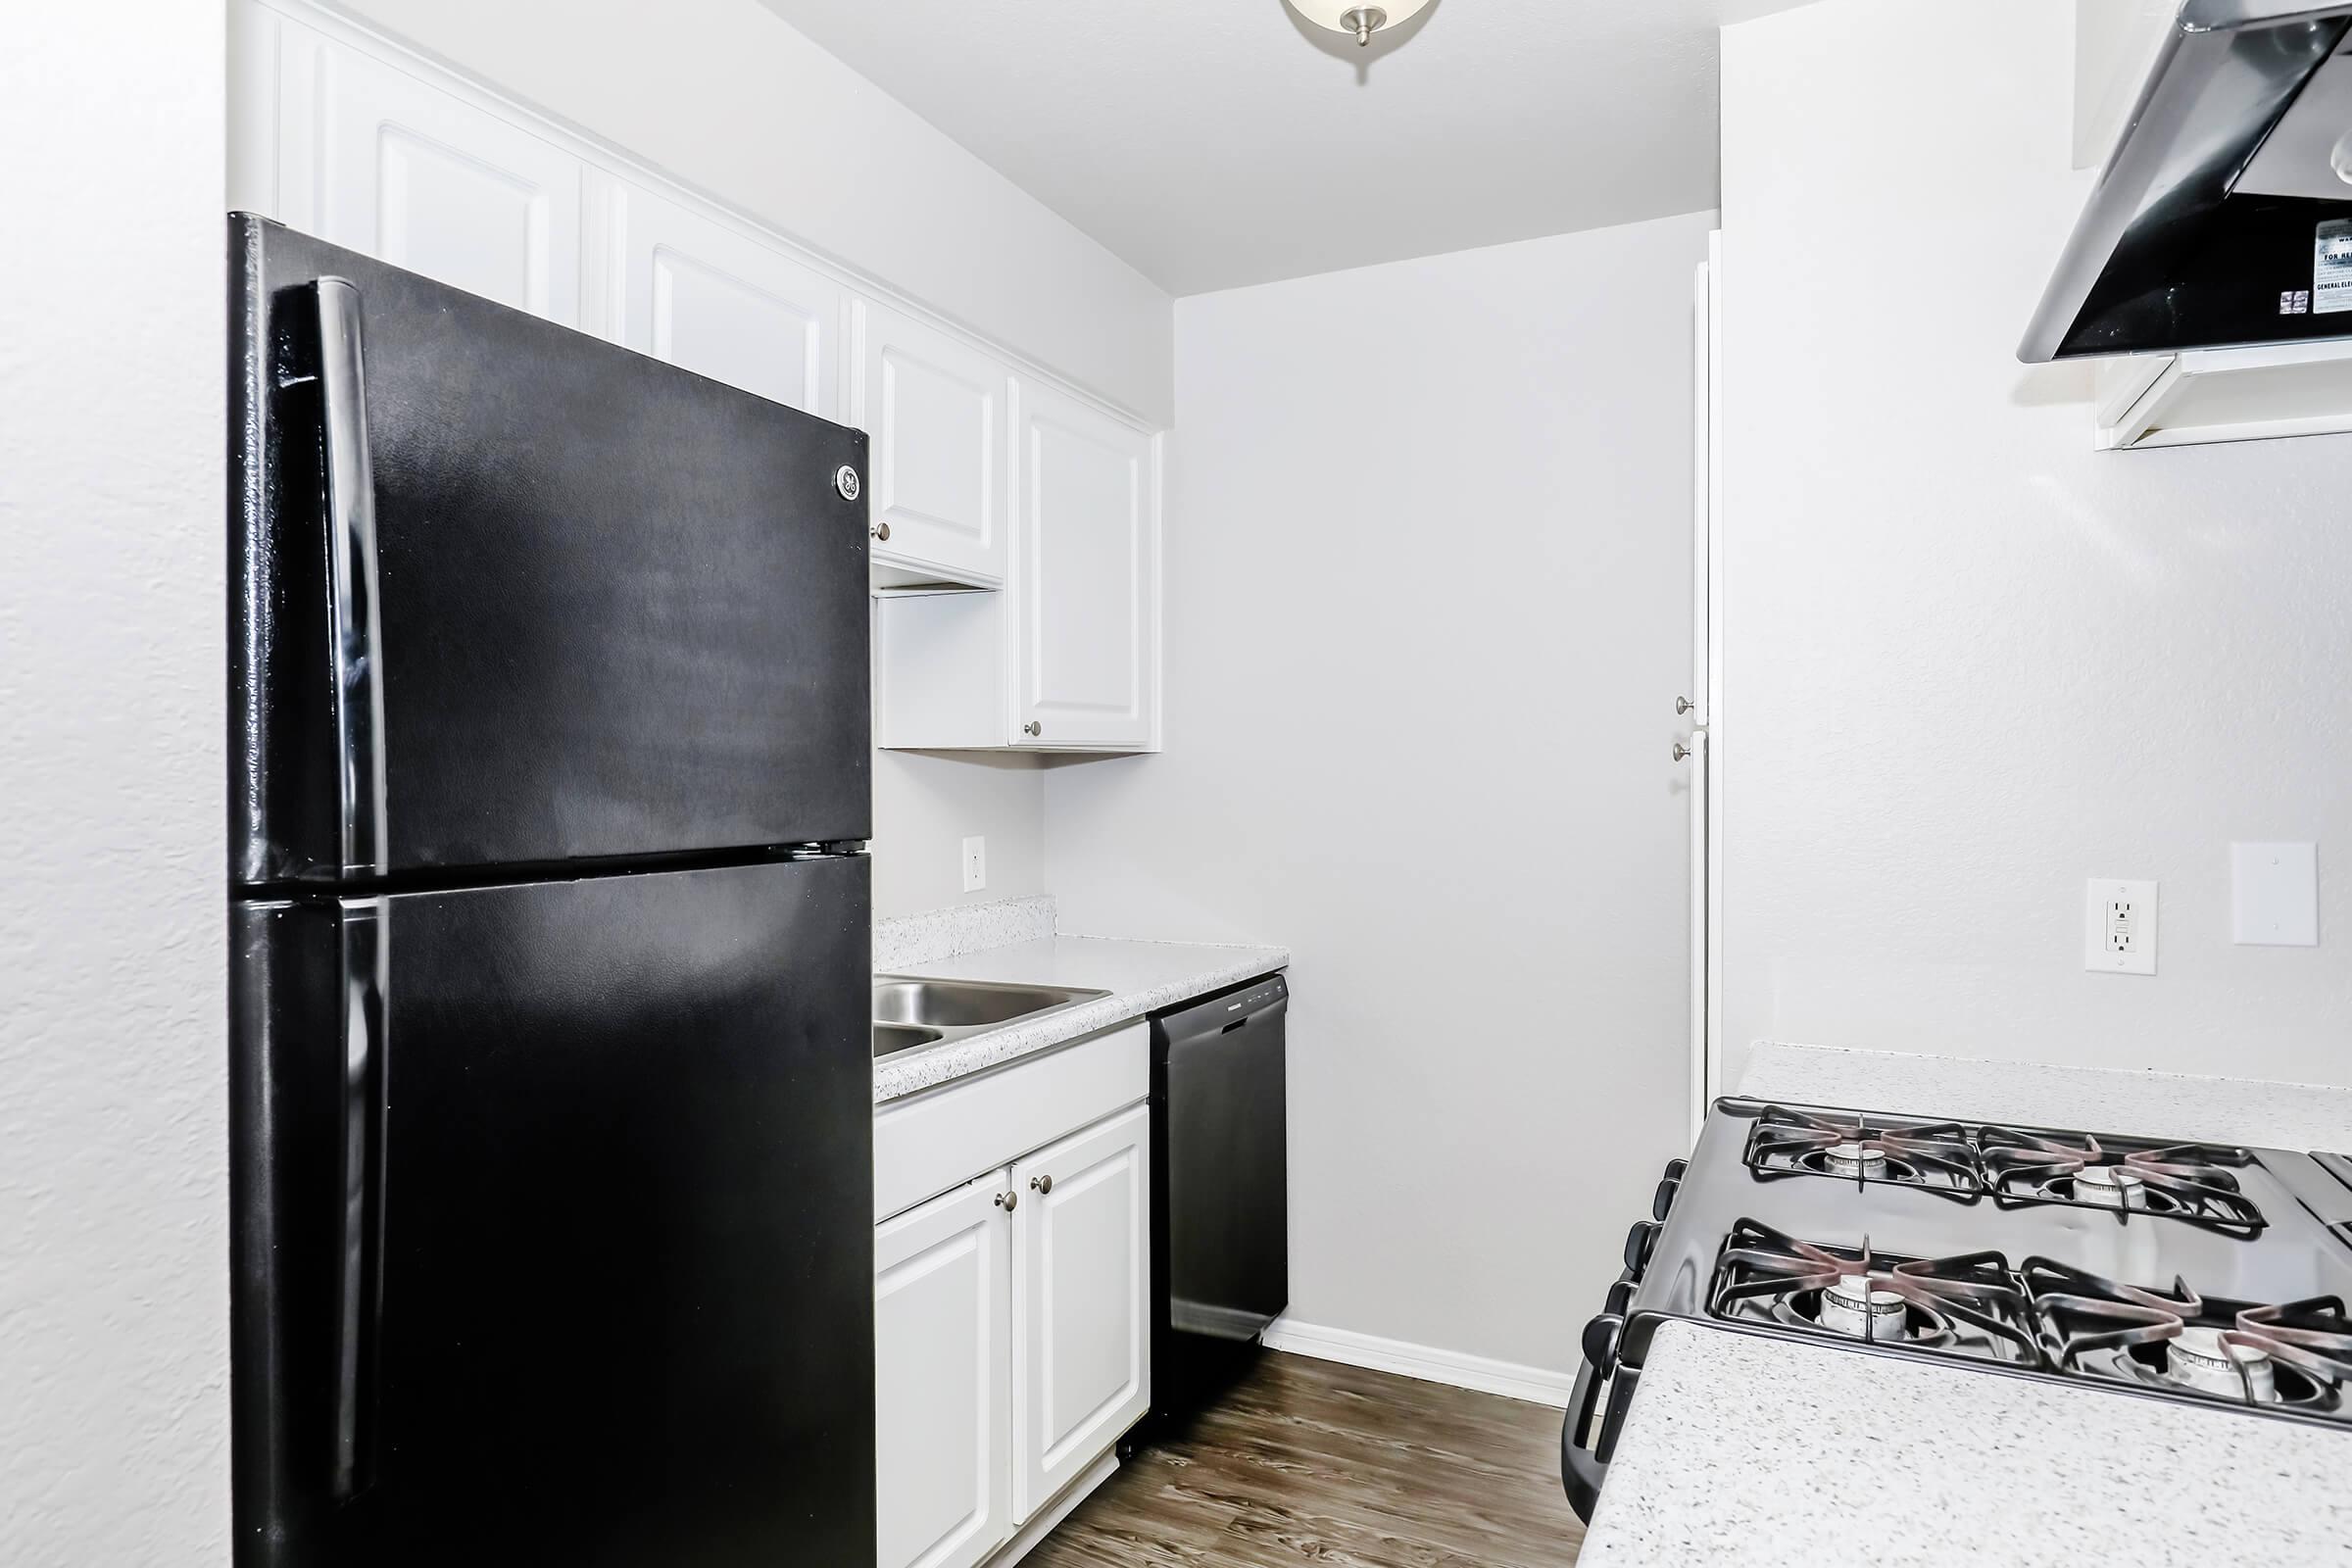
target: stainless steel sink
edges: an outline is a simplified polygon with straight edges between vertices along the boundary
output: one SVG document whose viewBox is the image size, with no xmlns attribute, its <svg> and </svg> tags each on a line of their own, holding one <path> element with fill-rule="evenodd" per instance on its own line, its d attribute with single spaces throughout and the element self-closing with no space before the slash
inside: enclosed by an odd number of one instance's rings
<svg viewBox="0 0 2352 1568">
<path fill-rule="evenodd" d="M 876 1058 L 1053 1013 L 1105 996 L 1106 991 L 1049 986 L 876 976 L 872 1005 Z"/>
<path fill-rule="evenodd" d="M 878 1058 L 937 1042 L 944 1037 L 939 1030 L 904 1024 L 877 1021 L 872 1024 L 873 1056 Z"/>
</svg>

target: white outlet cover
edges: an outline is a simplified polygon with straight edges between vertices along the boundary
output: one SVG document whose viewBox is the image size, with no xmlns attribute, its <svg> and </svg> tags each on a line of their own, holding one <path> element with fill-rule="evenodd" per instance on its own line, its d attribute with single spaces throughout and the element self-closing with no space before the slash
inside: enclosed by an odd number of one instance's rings
<svg viewBox="0 0 2352 1568">
<path fill-rule="evenodd" d="M 2319 945 L 2316 845 L 2311 842 L 2231 843 L 2233 942 L 2237 944 L 2310 947 Z"/>
<path fill-rule="evenodd" d="M 985 838 L 981 836 L 965 837 L 961 843 L 961 890 L 968 893 L 984 890 L 986 885 Z"/>
<path fill-rule="evenodd" d="M 2084 967 L 2093 972 L 2152 976 L 2156 971 L 2158 882 L 2092 877 L 2086 884 Z"/>
</svg>

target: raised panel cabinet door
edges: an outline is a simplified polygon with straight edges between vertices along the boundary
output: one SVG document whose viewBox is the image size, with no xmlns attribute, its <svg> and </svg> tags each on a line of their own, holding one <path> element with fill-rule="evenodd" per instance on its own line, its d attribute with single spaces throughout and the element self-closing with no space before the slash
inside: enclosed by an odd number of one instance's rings
<svg viewBox="0 0 2352 1568">
<path fill-rule="evenodd" d="M 280 217 L 293 228 L 568 326 L 579 325 L 582 164 L 567 151 L 383 63 L 290 23 L 283 29 L 280 124 Z"/>
<path fill-rule="evenodd" d="M 971 346 L 875 302 L 859 299 L 853 306 L 853 385 L 850 422 L 867 431 L 872 441 L 870 514 L 876 559 L 936 567 L 961 581 L 1002 584 L 1006 576 L 1009 556 L 1008 427 L 1011 376 L 1004 366 Z"/>
<path fill-rule="evenodd" d="M 1010 1306 L 1008 1173 L 1000 1170 L 881 1224 L 875 1234 L 876 1459 L 879 1568 L 972 1568 L 1010 1536 Z"/>
<path fill-rule="evenodd" d="M 1036 748 L 1141 749 L 1152 745 L 1157 655 L 1157 469 L 1154 439 L 1066 396 L 1025 382 L 1022 386 L 1016 492 L 1019 498 L 1015 724 L 1019 744 Z"/>
<path fill-rule="evenodd" d="M 839 354 L 844 291 L 839 284 L 765 244 L 643 188 L 617 181 L 613 191 L 612 337 L 632 349 L 820 417 L 839 418 L 841 373 Z"/>
<path fill-rule="evenodd" d="M 1148 1406 L 1150 1247 L 1148 1106 L 1137 1106 L 1028 1156 L 1012 1166 L 1012 1185 L 1020 1202 L 1014 1220 L 1014 1504 L 1017 1517 L 1028 1518 L 1111 1446 Z"/>
</svg>

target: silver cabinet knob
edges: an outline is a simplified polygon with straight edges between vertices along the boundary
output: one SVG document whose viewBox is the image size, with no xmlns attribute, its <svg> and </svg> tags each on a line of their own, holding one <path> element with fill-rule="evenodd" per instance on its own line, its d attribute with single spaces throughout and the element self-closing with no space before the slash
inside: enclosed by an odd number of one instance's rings
<svg viewBox="0 0 2352 1568">
<path fill-rule="evenodd" d="M 1673 747 L 1672 752 L 1673 760 L 1680 761 L 1685 760 L 1691 755 L 1690 750 L 1678 741 Z"/>
<path fill-rule="evenodd" d="M 1042 734 L 1042 723 L 1033 719 L 1023 725 L 1023 733 L 1035 737 Z"/>
<path fill-rule="evenodd" d="M 870 526 L 869 532 L 876 541 L 887 541 L 891 535 L 890 525 L 885 521 L 877 521 Z"/>
<path fill-rule="evenodd" d="M 1693 710 L 1694 706 L 1690 700 L 1686 697 L 1678 696 L 1675 703 L 1675 710 L 1677 714 L 1686 714 Z"/>
<path fill-rule="evenodd" d="M 1031 1179 L 1030 1184 L 1031 1189 L 1043 1196 L 1051 1193 L 1054 1182 L 1050 1174 L 1042 1174 Z"/>
<path fill-rule="evenodd" d="M 994 1200 L 996 1205 L 1009 1212 L 1017 1208 L 1018 1197 L 1017 1191 L 997 1194 Z"/>
</svg>

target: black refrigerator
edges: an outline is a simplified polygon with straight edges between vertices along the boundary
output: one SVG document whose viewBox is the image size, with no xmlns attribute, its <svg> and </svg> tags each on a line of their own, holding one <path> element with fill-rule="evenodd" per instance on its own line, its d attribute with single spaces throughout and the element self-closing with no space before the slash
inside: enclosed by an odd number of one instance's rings
<svg viewBox="0 0 2352 1568">
<path fill-rule="evenodd" d="M 868 623 L 864 436 L 250 217 L 230 218 L 230 850 L 234 1497 L 239 1566 L 868 1564 L 873 1560 Z"/>
</svg>

